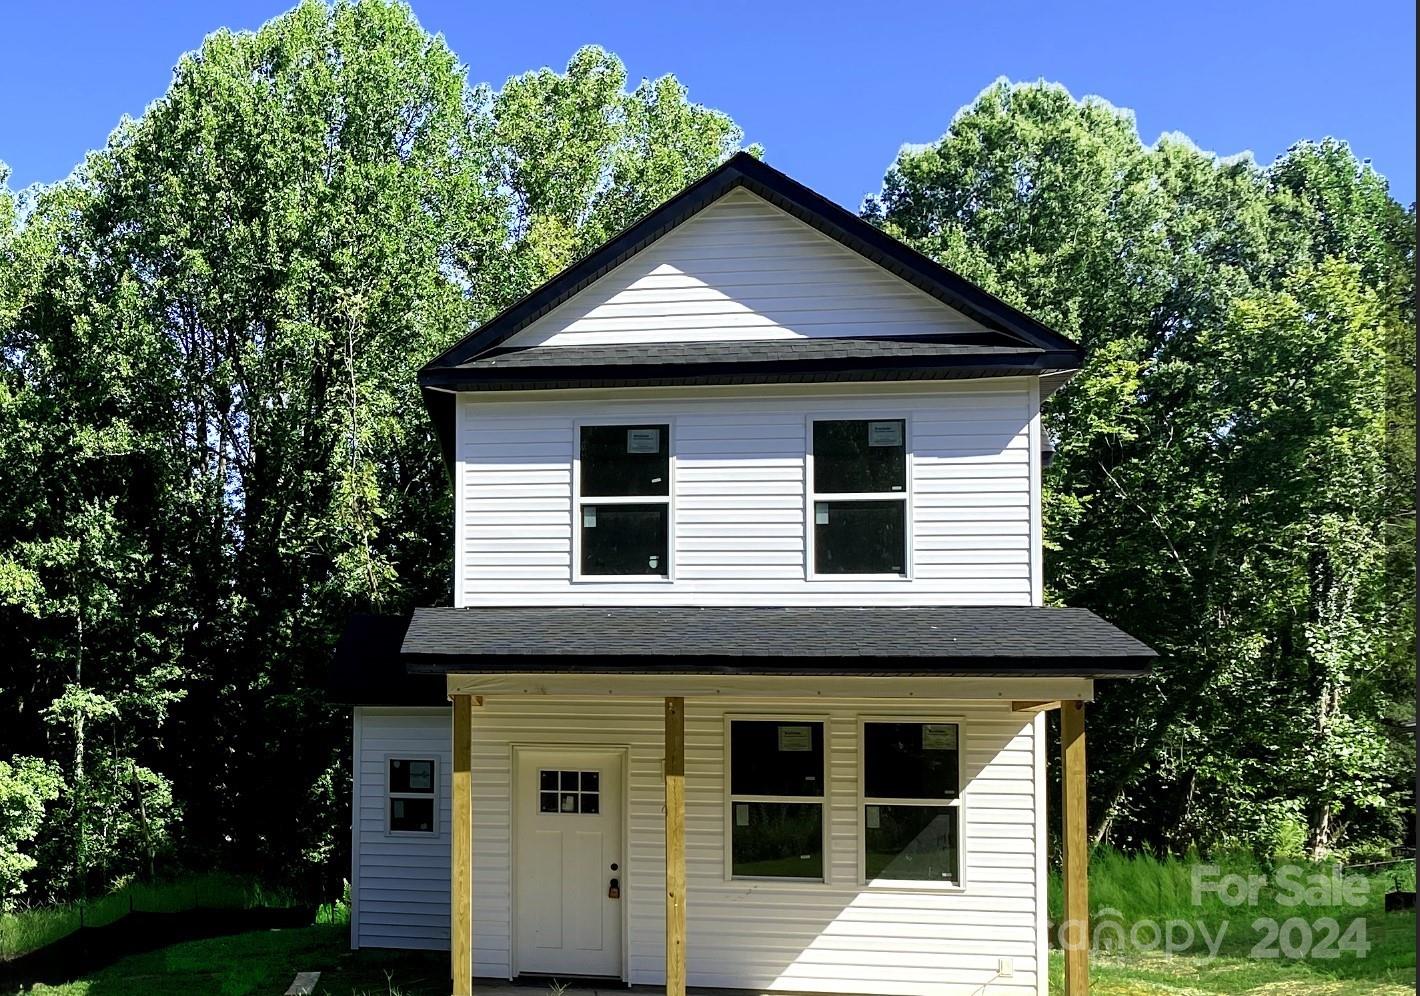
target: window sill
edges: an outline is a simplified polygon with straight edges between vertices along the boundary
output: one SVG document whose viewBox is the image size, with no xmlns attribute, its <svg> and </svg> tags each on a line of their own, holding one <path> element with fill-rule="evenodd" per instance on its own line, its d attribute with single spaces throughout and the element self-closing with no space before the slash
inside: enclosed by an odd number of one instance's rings
<svg viewBox="0 0 1420 996">
<path fill-rule="evenodd" d="M 829 574 L 811 573 L 806 575 L 806 580 L 810 582 L 827 582 L 844 581 L 851 582 L 898 583 L 910 582 L 912 578 L 905 574 Z"/>
<path fill-rule="evenodd" d="M 963 884 L 948 882 L 940 882 L 921 880 L 888 880 L 880 879 L 860 883 L 860 889 L 878 892 L 898 892 L 947 893 L 962 893 L 967 890 Z"/>
<path fill-rule="evenodd" d="M 723 886 L 740 888 L 744 887 L 812 891 L 826 890 L 832 887 L 828 881 L 787 878 L 763 877 L 729 877 L 722 879 Z"/>
<path fill-rule="evenodd" d="M 577 575 L 572 578 L 572 583 L 577 584 L 585 583 L 590 584 L 669 584 L 673 582 L 673 578 L 661 575 Z"/>
</svg>

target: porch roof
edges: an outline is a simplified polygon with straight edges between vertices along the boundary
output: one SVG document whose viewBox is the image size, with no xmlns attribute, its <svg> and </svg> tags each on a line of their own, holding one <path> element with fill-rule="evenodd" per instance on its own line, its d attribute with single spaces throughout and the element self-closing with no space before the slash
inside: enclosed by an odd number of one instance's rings
<svg viewBox="0 0 1420 996">
<path fill-rule="evenodd" d="M 1146 673 L 1154 651 L 1085 609 L 1011 606 L 959 607 L 623 607 L 485 607 L 416 609 L 403 638 L 401 654 L 410 675 L 526 673 L 975 676 L 1129 677 Z"/>
</svg>

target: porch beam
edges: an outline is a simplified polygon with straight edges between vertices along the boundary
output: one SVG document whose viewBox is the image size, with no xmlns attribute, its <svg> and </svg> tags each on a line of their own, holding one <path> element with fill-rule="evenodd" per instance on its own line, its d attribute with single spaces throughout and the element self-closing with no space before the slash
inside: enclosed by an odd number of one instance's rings
<svg viewBox="0 0 1420 996">
<path fill-rule="evenodd" d="M 1080 701 L 1061 702 L 1062 814 L 1062 833 L 1064 920 L 1060 934 L 1065 960 L 1065 993 L 1069 996 L 1087 996 L 1089 989 L 1089 970 L 1088 843 L 1086 819 L 1086 747 L 1084 723 L 1084 703 Z"/>
<path fill-rule="evenodd" d="M 679 674 L 675 675 L 584 673 L 542 673 L 450 674 L 445 677 L 448 694 L 497 695 L 536 695 L 662 698 L 666 696 L 720 698 L 749 695 L 862 700 L 868 698 L 957 698 L 1009 704 L 1016 701 L 1092 700 L 1095 682 L 1087 678 L 1018 677 L 847 676 Z"/>
<path fill-rule="evenodd" d="M 1051 711 L 1061 708 L 1061 700 L 1052 700 L 1048 701 L 1013 701 L 1011 707 L 1013 712 L 1031 713 Z"/>
<path fill-rule="evenodd" d="M 666 996 L 685 996 L 686 987 L 685 940 L 686 926 L 685 892 L 686 884 L 685 864 L 684 755 L 684 697 L 666 697 L 665 702 L 665 743 L 664 747 L 666 891 L 665 911 L 666 923 Z"/>
<path fill-rule="evenodd" d="M 471 796 L 471 723 L 473 696 L 465 694 L 450 695 L 452 702 L 452 823 L 451 846 L 451 975 L 453 996 L 472 996 L 472 864 L 473 820 Z"/>
</svg>

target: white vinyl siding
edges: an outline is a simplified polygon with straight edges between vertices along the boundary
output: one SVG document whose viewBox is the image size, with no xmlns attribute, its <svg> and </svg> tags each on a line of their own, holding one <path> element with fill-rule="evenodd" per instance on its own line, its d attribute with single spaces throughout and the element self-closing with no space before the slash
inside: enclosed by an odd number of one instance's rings
<svg viewBox="0 0 1420 996">
<path fill-rule="evenodd" d="M 458 404 L 458 555 L 456 604 L 864 604 L 961 604 L 1028 605 L 1033 599 L 1031 537 L 1035 512 L 1030 444 L 1035 416 L 1033 381 L 1020 378 L 898 387 L 637 392 L 636 399 L 606 400 L 596 397 L 485 400 L 463 396 Z M 810 418 L 906 418 L 911 499 L 908 538 L 912 578 L 857 579 L 820 576 L 810 580 L 806 571 L 808 512 L 805 475 Z M 573 581 L 572 477 L 577 422 L 588 419 L 670 423 L 674 466 L 672 536 L 673 581 Z"/>
<path fill-rule="evenodd" d="M 447 708 L 404 709 L 357 707 L 355 711 L 356 774 L 353 799 L 352 947 L 448 948 L 450 904 L 449 857 L 451 734 Z M 437 762 L 437 834 L 387 833 L 387 781 L 389 757 L 434 758 Z"/>
<path fill-rule="evenodd" d="M 983 330 L 979 324 L 754 194 L 738 188 L 507 340 L 506 346 L 601 344 L 971 333 Z"/>
<path fill-rule="evenodd" d="M 688 971 L 690 985 L 751 989 L 892 994 L 1045 993 L 1037 934 L 1044 917 L 1043 782 L 1037 776 L 1039 723 L 1002 702 L 969 700 L 856 703 L 848 699 L 728 698 L 686 700 Z M 629 981 L 653 986 L 664 983 L 663 701 L 649 698 L 490 695 L 473 713 L 474 907 L 474 975 L 507 979 L 512 973 L 512 745 L 618 746 L 628 749 L 627 854 L 621 882 L 628 927 Z M 885 712 L 900 718 L 954 716 L 962 723 L 965 887 L 957 890 L 864 886 L 860 879 L 858 744 L 861 718 Z M 828 769 L 826 882 L 725 881 L 725 771 L 723 751 L 727 717 L 809 715 L 824 718 Z M 427 854 L 406 838 L 372 853 L 368 836 L 359 858 L 359 917 L 380 916 L 381 925 L 358 926 L 366 945 L 434 947 L 447 946 L 447 847 L 439 867 L 442 906 L 418 937 L 414 920 L 403 921 L 405 933 L 391 933 L 385 897 L 370 890 L 378 861 L 425 873 Z M 440 723 L 447 750 L 448 712 L 438 710 L 365 710 L 364 736 L 384 738 L 403 728 L 423 737 Z M 997 977 L 1000 958 L 1012 959 L 1013 976 Z"/>
</svg>

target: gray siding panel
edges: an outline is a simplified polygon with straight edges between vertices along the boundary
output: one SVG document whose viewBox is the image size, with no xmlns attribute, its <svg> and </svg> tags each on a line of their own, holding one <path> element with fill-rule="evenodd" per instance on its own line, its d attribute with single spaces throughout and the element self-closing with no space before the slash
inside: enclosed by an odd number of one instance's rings
<svg viewBox="0 0 1420 996">
<path fill-rule="evenodd" d="M 359 733 L 354 819 L 352 940 L 357 947 L 441 949 L 448 947 L 450 903 L 449 880 L 449 839 L 451 736 L 448 710 L 439 708 L 386 709 L 361 706 L 356 710 Z M 439 763 L 439 833 L 431 837 L 393 836 L 386 833 L 386 761 L 390 756 L 435 757 Z"/>
</svg>

